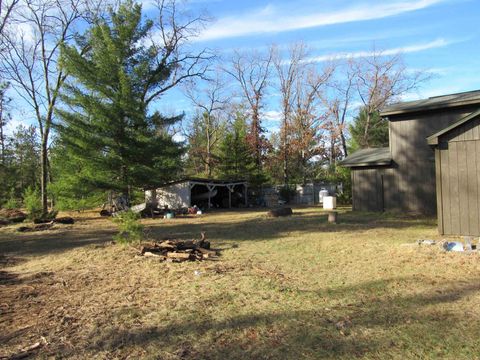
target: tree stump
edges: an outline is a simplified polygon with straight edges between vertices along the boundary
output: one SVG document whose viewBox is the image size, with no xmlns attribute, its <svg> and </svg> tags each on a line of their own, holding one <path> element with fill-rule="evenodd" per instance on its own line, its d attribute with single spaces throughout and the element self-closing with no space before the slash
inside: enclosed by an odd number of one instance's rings
<svg viewBox="0 0 480 360">
<path fill-rule="evenodd" d="M 337 218 L 338 212 L 334 211 L 328 213 L 328 222 L 331 223 L 336 224 L 337 222 Z"/>
<path fill-rule="evenodd" d="M 268 216 L 273 217 L 287 216 L 291 216 L 293 213 L 292 209 L 289 207 L 283 207 L 285 208 L 281 208 L 273 209 L 268 212 Z"/>
</svg>

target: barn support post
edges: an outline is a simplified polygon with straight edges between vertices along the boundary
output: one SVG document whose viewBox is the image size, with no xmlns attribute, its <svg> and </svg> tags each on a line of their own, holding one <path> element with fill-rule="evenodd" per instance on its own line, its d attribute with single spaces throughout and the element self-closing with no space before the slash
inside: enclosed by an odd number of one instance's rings
<svg viewBox="0 0 480 360">
<path fill-rule="evenodd" d="M 248 187 L 246 183 L 244 185 L 244 193 L 245 207 L 248 207 L 248 191 L 247 189 Z"/>
<path fill-rule="evenodd" d="M 232 207 L 231 198 L 231 194 L 233 190 L 232 186 L 231 185 L 227 185 L 228 193 L 229 197 L 228 201 L 229 209 Z"/>
<path fill-rule="evenodd" d="M 229 208 L 233 207 L 232 206 L 232 204 L 231 200 L 232 200 L 231 196 L 234 191 L 234 189 L 235 185 L 226 185 L 227 189 L 228 189 L 229 197 Z"/>
<path fill-rule="evenodd" d="M 211 206 L 211 192 L 215 189 L 215 185 L 211 184 L 209 184 L 208 186 L 207 184 L 208 194 L 208 207 L 210 210 Z"/>
</svg>

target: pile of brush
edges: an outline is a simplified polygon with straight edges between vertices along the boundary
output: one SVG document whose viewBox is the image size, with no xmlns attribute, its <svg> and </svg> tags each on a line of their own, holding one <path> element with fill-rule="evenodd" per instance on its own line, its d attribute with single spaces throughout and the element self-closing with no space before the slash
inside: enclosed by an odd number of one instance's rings
<svg viewBox="0 0 480 360">
<path fill-rule="evenodd" d="M 195 261 L 203 261 L 201 260 L 216 258 L 218 255 L 217 251 L 210 249 L 210 242 L 206 240 L 205 233 L 201 233 L 201 240 L 182 240 L 174 239 L 164 240 L 160 242 L 155 242 L 144 244 L 140 249 L 141 256 L 152 257 L 157 257 L 162 261 L 174 262 Z"/>
</svg>

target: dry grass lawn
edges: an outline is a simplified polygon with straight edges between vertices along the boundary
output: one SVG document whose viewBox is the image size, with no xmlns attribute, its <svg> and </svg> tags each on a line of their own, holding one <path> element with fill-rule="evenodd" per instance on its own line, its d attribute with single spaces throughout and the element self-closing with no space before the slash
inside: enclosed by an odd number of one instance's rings
<svg viewBox="0 0 480 360">
<path fill-rule="evenodd" d="M 328 359 L 332 358 L 395 359 L 471 359 L 480 358 L 480 255 L 446 253 L 436 246 L 420 246 L 413 244 L 420 238 L 438 239 L 434 219 L 341 212 L 338 225 L 326 224 L 326 215 L 316 208 L 296 209 L 293 217 L 273 219 L 265 218 L 265 211 L 250 211 L 211 213 L 198 218 L 144 220 L 150 238 L 194 238 L 204 229 L 213 247 L 221 249 L 220 260 L 177 264 L 136 257 L 132 248 L 110 244 L 115 227 L 110 220 L 85 216 L 74 225 L 58 225 L 56 229 L 34 234 L 18 234 L 9 226 L 0 231 L 0 358 L 10 356 L 40 341 L 46 342 L 28 354 L 34 358 L 104 359 Z"/>
</svg>

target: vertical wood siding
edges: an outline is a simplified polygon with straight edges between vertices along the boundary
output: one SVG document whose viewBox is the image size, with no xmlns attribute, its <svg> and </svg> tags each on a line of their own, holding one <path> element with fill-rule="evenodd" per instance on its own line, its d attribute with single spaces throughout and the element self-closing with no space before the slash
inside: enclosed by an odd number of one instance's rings
<svg viewBox="0 0 480 360">
<path fill-rule="evenodd" d="M 356 169 L 352 171 L 353 191 L 353 210 L 360 211 L 383 211 L 382 176 L 381 172 L 377 169 L 372 168 L 368 169 Z"/>
<path fill-rule="evenodd" d="M 454 123 L 478 109 L 470 106 L 466 107 L 439 110 L 391 117 L 389 123 L 390 148 L 394 164 L 389 168 L 352 168 L 353 196 L 353 210 L 381 211 L 384 209 L 388 211 L 404 211 L 432 215 L 437 212 L 436 197 L 437 188 L 434 150 L 428 144 L 426 138 Z M 469 160 L 462 154 L 459 160 L 457 152 L 446 158 L 442 154 L 441 163 L 441 170 L 452 162 L 456 163 L 460 160 L 464 166 L 454 171 L 455 181 L 451 178 L 446 180 L 455 192 L 461 186 L 471 187 L 478 186 L 470 183 L 470 179 L 459 184 L 458 171 L 468 172 L 466 164 Z M 468 129 L 451 134 L 451 142 L 480 139 L 480 118 L 476 127 L 468 122 Z M 468 226 L 466 219 L 462 219 L 460 225 L 460 216 L 457 209 L 455 214 L 452 210 L 453 218 L 444 216 L 445 226 L 454 220 L 458 223 L 458 232 L 461 226 L 465 228 L 470 226 L 474 216 L 468 216 Z M 461 199 L 444 199 L 445 205 L 442 209 L 446 211 L 447 204 L 455 209 L 459 208 Z M 382 191 L 382 176 L 383 178 L 383 194 Z M 468 135 L 462 134 L 468 131 Z M 479 198 L 480 194 L 476 193 Z"/>
<path fill-rule="evenodd" d="M 439 232 L 446 235 L 461 235 L 480 236 L 480 119 L 474 119 L 439 138 L 439 145 L 436 151 L 436 170 L 440 191 L 437 195 L 437 200 L 439 208 Z"/>
</svg>

